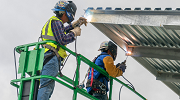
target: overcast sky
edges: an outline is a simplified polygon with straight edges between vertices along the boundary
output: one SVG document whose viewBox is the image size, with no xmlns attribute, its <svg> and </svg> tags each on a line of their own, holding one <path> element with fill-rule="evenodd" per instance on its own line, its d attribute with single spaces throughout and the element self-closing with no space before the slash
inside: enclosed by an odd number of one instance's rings
<svg viewBox="0 0 180 100">
<path fill-rule="evenodd" d="M 1 14 L 0 21 L 0 30 L 1 34 L 0 39 L 1 50 L 0 55 L 0 90 L 0 100 L 17 100 L 16 88 L 10 85 L 10 80 L 15 79 L 15 74 L 14 61 L 13 50 L 16 46 L 30 43 L 37 42 L 38 38 L 40 35 L 42 27 L 49 18 L 54 15 L 51 9 L 53 8 L 55 4 L 59 0 L 0 0 L 0 10 Z M 156 77 L 154 76 L 147 70 L 132 58 L 128 56 L 127 65 L 127 69 L 124 75 L 135 87 L 136 91 L 142 95 L 149 100 L 179 100 L 179 96 L 161 82 L 156 80 Z M 141 7 L 143 10 L 145 7 L 158 8 L 162 8 L 163 11 L 166 7 L 170 7 L 173 9 L 180 7 L 180 0 L 73 0 L 76 5 L 78 9 L 76 14 L 75 19 L 76 20 L 84 14 L 84 9 L 87 9 L 89 7 L 94 7 L 95 9 L 98 7 L 103 7 L 104 10 L 106 7 L 119 8 L 130 8 Z M 81 35 L 77 40 L 77 52 L 83 55 L 91 60 L 100 53 L 98 50 L 100 43 L 104 41 L 109 39 L 95 27 L 88 23 L 88 27 L 82 26 L 82 31 Z M 52 96 L 51 100 L 72 100 L 73 91 L 61 85 L 56 83 L 55 91 Z M 65 75 L 72 79 L 75 71 L 76 66 L 75 57 L 71 56 L 62 72 Z M 138 96 L 125 87 L 122 88 L 121 95 L 121 100 L 142 100 Z M 118 100 L 119 95 L 118 95 L 121 85 L 114 82 L 113 89 L 113 95 L 112 100 Z M 122 62 L 126 58 L 125 53 L 121 48 L 118 48 L 118 55 L 115 63 Z M 82 62 L 80 70 L 80 81 L 82 81 L 88 68 L 89 67 Z M 89 100 L 84 97 L 78 94 L 77 100 Z M 74 51 L 74 42 L 66 46 Z M 128 83 L 120 77 L 119 77 L 123 82 Z M 19 56 L 16 52 L 17 60 Z M 18 65 L 18 60 L 17 64 Z"/>
</svg>

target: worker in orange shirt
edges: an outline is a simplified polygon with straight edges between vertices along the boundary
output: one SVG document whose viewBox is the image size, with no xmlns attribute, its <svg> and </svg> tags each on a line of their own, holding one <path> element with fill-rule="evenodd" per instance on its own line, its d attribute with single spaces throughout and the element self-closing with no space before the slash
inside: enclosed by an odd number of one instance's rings
<svg viewBox="0 0 180 100">
<path fill-rule="evenodd" d="M 117 47 L 113 42 L 109 41 L 105 41 L 103 42 L 102 42 L 98 51 L 101 51 L 101 54 L 97 56 L 95 60 L 94 59 L 94 63 L 106 71 L 110 75 L 108 76 L 116 77 L 120 76 L 125 72 L 126 66 L 125 64 L 120 64 L 114 65 L 114 62 L 116 58 L 117 54 Z M 91 67 L 90 70 L 88 77 L 88 82 L 87 80 L 86 86 L 87 92 L 100 100 L 108 100 L 107 96 L 108 88 L 108 84 L 109 78 L 105 76 L 96 70 Z"/>
</svg>

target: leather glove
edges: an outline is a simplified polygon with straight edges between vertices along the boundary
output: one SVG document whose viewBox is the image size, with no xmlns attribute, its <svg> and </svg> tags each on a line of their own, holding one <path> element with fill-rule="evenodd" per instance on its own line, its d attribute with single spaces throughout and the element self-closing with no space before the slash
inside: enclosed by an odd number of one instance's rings
<svg viewBox="0 0 180 100">
<path fill-rule="evenodd" d="M 81 29 L 82 28 L 78 27 L 73 28 L 75 29 L 69 30 L 74 33 L 75 37 L 78 36 L 82 35 L 81 34 Z"/>
<path fill-rule="evenodd" d="M 123 71 L 124 74 L 126 67 L 126 65 L 125 64 L 121 64 L 119 63 L 115 66 L 118 68 Z"/>
<path fill-rule="evenodd" d="M 80 27 L 83 23 L 86 27 L 87 25 L 87 19 L 83 17 L 80 17 L 78 20 L 72 23 L 72 25 L 75 29 L 75 27 Z"/>
</svg>

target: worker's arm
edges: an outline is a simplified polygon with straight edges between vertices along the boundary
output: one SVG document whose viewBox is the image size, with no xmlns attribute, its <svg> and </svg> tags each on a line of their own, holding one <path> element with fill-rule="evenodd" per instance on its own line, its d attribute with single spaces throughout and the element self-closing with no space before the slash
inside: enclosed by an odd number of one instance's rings
<svg viewBox="0 0 180 100">
<path fill-rule="evenodd" d="M 52 26 L 52 31 L 54 35 L 57 42 L 62 45 L 65 45 L 74 41 L 75 39 L 75 37 L 73 36 L 75 36 L 73 32 L 67 33 L 68 34 L 63 33 L 65 32 L 65 29 L 63 23 L 60 21 L 56 21 L 52 22 L 51 28 Z"/>
<path fill-rule="evenodd" d="M 69 31 L 75 28 L 71 25 L 73 24 L 70 24 L 66 26 L 65 29 L 66 33 L 67 33 L 71 32 Z"/>
<path fill-rule="evenodd" d="M 109 56 L 108 56 L 103 59 L 104 65 L 106 69 L 106 70 L 109 75 L 110 76 L 114 77 L 114 78 L 122 75 L 123 74 L 122 70 L 121 70 L 117 68 L 116 67 L 114 64 L 113 58 Z"/>
<path fill-rule="evenodd" d="M 71 30 L 75 28 L 76 27 L 80 27 L 83 23 L 86 27 L 87 25 L 87 19 L 83 17 L 80 17 L 79 19 L 70 24 L 65 27 L 66 32 L 69 33 L 70 31 Z"/>
</svg>

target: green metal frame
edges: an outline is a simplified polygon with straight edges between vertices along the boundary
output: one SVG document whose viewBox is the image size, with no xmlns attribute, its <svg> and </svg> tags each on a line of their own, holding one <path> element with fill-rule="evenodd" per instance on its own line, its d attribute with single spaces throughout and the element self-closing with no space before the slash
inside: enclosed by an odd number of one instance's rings
<svg viewBox="0 0 180 100">
<path fill-rule="evenodd" d="M 29 44 L 18 46 L 16 47 L 16 51 L 21 54 L 20 57 L 19 62 L 19 66 L 18 73 L 21 73 L 21 77 L 22 78 L 18 79 L 11 80 L 10 84 L 18 88 L 19 88 L 18 100 L 21 100 L 23 87 L 25 81 L 27 81 L 31 80 L 31 85 L 30 89 L 29 100 L 33 100 L 34 88 L 35 84 L 35 80 L 43 78 L 47 78 L 52 79 L 74 91 L 73 98 L 73 100 L 76 100 L 77 98 L 77 93 L 78 93 L 92 100 L 99 100 L 87 93 L 88 92 L 84 89 L 79 89 L 78 87 L 74 88 L 75 85 L 76 87 L 79 83 L 78 79 L 79 77 L 79 73 L 78 69 L 80 69 L 80 65 L 81 61 L 82 61 L 90 66 L 94 68 L 101 73 L 106 76 L 110 79 L 110 85 L 109 96 L 109 100 L 113 99 L 112 98 L 112 97 L 113 79 L 126 87 L 136 94 L 141 98 L 144 100 L 148 100 L 147 99 L 127 85 L 118 79 L 113 77 L 109 76 L 107 72 L 80 54 L 77 54 L 64 46 L 60 45 L 59 46 L 76 57 L 77 57 L 78 64 L 76 70 L 76 76 L 75 81 L 65 76 L 61 77 L 58 74 L 58 78 L 50 76 L 44 75 L 39 75 L 38 76 L 37 71 L 41 70 L 43 66 L 44 52 L 44 48 L 40 48 L 40 45 L 45 43 L 50 42 L 57 44 L 55 41 L 40 41 L 42 42 L 37 42 Z M 35 49 L 33 50 L 28 50 L 28 48 L 34 46 L 35 46 Z M 27 73 L 31 76 L 29 77 L 25 77 L 25 73 Z M 20 82 L 20 85 L 17 84 L 17 82 Z M 63 80 L 65 81 L 62 81 Z"/>
</svg>

